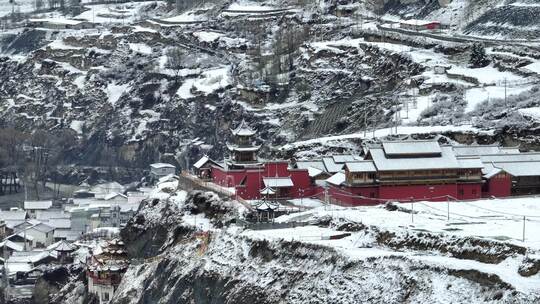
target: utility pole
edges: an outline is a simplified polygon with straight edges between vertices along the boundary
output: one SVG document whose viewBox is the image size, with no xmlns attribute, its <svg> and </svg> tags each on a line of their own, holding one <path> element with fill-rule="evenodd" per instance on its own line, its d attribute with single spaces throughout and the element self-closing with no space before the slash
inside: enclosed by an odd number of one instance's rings
<svg viewBox="0 0 540 304">
<path fill-rule="evenodd" d="M 504 78 L 504 96 L 505 108 L 507 105 L 507 78 Z"/>
<path fill-rule="evenodd" d="M 450 221 L 450 210 L 449 199 L 447 196 L 446 200 L 447 198 L 447 221 Z"/>
<path fill-rule="evenodd" d="M 523 224 L 522 237 L 522 241 L 525 242 L 525 228 L 526 218 L 527 217 L 523 216 Z"/>
<path fill-rule="evenodd" d="M 411 200 L 411 222 L 414 223 L 414 200 Z"/>
</svg>

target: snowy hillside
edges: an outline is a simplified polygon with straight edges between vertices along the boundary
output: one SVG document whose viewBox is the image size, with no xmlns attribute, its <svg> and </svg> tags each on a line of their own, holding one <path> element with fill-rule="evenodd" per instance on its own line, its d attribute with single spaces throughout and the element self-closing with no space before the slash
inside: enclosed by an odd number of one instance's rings
<svg viewBox="0 0 540 304">
<path fill-rule="evenodd" d="M 341 134 L 392 134 L 390 127 L 412 130 L 445 129 L 450 135 L 470 130 L 481 130 L 480 134 L 491 134 L 488 142 L 524 142 L 535 150 L 537 143 L 529 138 L 538 127 L 537 107 L 540 52 L 537 42 L 524 40 L 520 32 L 533 30 L 536 21 L 513 16 L 514 11 L 537 8 L 534 2 L 518 1 L 499 3 L 456 1 L 388 1 L 384 7 L 373 7 L 364 3 L 271 1 L 219 1 L 182 7 L 179 12 L 162 1 L 148 1 L 107 4 L 85 3 L 80 12 L 64 13 L 60 10 L 24 16 L 19 23 L 7 22 L 8 28 L 0 36 L 1 69 L 0 74 L 0 114 L 2 125 L 30 131 L 39 128 L 73 137 L 76 143 L 63 158 L 77 164 L 142 166 L 163 156 L 195 160 L 204 152 L 221 159 L 228 128 L 243 118 L 256 128 L 266 144 L 266 157 L 287 143 Z M 450 27 L 436 31 L 402 29 L 400 23 L 411 18 L 439 21 Z M 487 62 L 483 67 L 470 67 L 471 43 L 484 44 Z M 497 31 L 500 39 L 491 41 L 484 33 L 490 25 L 511 24 L 516 31 Z M 169 61 L 176 48 L 180 49 L 180 65 L 173 67 Z M 23 30 L 28 18 L 43 23 Z M 512 20 L 499 17 L 500 10 L 512 15 Z M 83 22 L 84 29 L 62 29 Z"/>
<path fill-rule="evenodd" d="M 203 302 L 213 299 L 222 302 L 247 303 L 401 303 L 405 302 L 424 303 L 536 303 L 540 296 L 540 279 L 539 240 L 535 233 L 540 212 L 533 199 L 514 199 L 468 203 L 451 203 L 449 214 L 445 203 L 415 203 L 413 213 L 409 204 L 354 208 L 332 207 L 318 207 L 309 211 L 280 217 L 275 229 L 253 230 L 230 223 L 231 218 L 241 219 L 247 210 L 232 202 L 223 202 L 209 193 L 193 192 L 186 198 L 184 191 L 173 192 L 176 186 L 173 181 L 153 194 L 161 201 L 147 204 L 122 232 L 135 261 L 124 276 L 114 300 L 121 303 L 159 302 L 174 303 L 192 300 Z M 58 300 L 77 299 L 76 289 L 65 288 Z M 525 242 L 521 234 L 522 214 L 527 216 Z M 290 228 L 277 226 L 291 223 Z"/>
</svg>

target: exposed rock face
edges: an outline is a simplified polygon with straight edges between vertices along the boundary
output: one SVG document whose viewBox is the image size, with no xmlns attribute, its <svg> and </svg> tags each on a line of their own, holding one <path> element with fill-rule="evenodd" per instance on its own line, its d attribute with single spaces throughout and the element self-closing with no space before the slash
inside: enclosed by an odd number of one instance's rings
<svg viewBox="0 0 540 304">
<path fill-rule="evenodd" d="M 534 299 L 520 293 L 497 276 L 476 271 L 454 270 L 430 265 L 398 255 L 352 259 L 330 247 L 298 242 L 258 240 L 238 235 L 238 229 L 227 229 L 215 230 L 209 233 L 198 233 L 184 223 L 181 217 L 184 208 L 178 209 L 176 205 L 157 200 L 147 203 L 122 232 L 126 244 L 136 259 L 125 275 L 114 299 L 114 303 L 246 303 L 389 303 L 446 301 L 455 303 L 493 301 L 504 303 L 533 303 Z M 194 205 L 206 214 L 220 215 L 212 207 L 214 198 L 206 197 L 199 192 L 191 195 L 186 204 L 186 210 L 194 210 Z M 341 223 L 338 230 L 351 231 L 361 231 L 367 229 L 364 225 Z M 333 225 L 330 220 L 320 220 L 321 225 Z M 398 243 L 407 248 L 411 243 Z M 430 250 L 430 244 L 426 247 L 417 250 Z M 385 243 L 392 246 L 390 238 Z M 449 282 L 443 286 L 438 282 Z"/>
</svg>

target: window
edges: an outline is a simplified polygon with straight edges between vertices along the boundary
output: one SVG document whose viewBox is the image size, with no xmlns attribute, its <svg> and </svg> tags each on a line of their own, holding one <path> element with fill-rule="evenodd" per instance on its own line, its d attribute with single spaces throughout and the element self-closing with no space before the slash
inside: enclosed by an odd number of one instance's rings
<svg viewBox="0 0 540 304">
<path fill-rule="evenodd" d="M 102 294 L 102 300 L 105 301 L 109 301 L 109 293 L 105 292 L 103 293 Z"/>
</svg>

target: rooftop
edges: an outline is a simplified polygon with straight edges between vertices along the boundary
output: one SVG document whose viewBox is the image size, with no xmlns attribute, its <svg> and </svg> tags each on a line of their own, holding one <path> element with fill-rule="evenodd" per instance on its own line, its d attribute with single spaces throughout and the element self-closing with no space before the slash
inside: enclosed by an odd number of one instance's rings
<svg viewBox="0 0 540 304">
<path fill-rule="evenodd" d="M 51 200 L 48 200 L 44 201 L 25 201 L 24 204 L 24 209 L 27 210 L 43 210 L 50 209 L 52 206 L 52 202 Z"/>
<path fill-rule="evenodd" d="M 256 134 L 256 132 L 244 121 L 246 120 L 242 120 L 242 121 L 235 129 L 231 130 L 232 134 L 236 136 L 252 136 Z"/>
<path fill-rule="evenodd" d="M 17 210 L 15 211 L 0 211 L 0 219 L 6 221 L 11 220 L 15 220 L 24 221 L 25 217 L 26 219 L 27 212 L 23 210 Z"/>
<path fill-rule="evenodd" d="M 263 181 L 266 187 L 276 188 L 280 188 L 293 187 L 294 185 L 292 179 L 289 177 L 274 177 L 276 178 L 270 177 L 263 177 Z"/>
<path fill-rule="evenodd" d="M 332 176 L 325 181 L 333 185 L 339 186 L 345 182 L 346 178 L 345 174 L 343 172 L 340 172 L 336 173 Z"/>
<path fill-rule="evenodd" d="M 451 146 L 444 146 L 439 148 L 442 150 L 440 155 L 436 157 L 417 157 L 413 159 L 409 158 L 389 158 L 384 152 L 383 148 L 371 148 L 369 152 L 375 164 L 376 168 L 380 171 L 395 171 L 418 170 L 445 169 L 457 169 L 461 168 L 454 154 Z M 427 149 L 422 150 L 427 152 Z"/>
<path fill-rule="evenodd" d="M 166 163 L 154 163 L 150 165 L 150 167 L 155 169 L 166 168 L 177 168 L 174 165 Z"/>
<path fill-rule="evenodd" d="M 440 155 L 442 152 L 441 147 L 437 141 L 429 140 L 412 140 L 410 141 L 401 141 L 383 142 L 382 146 L 386 155 L 391 156 L 403 156 L 426 155 Z"/>
<path fill-rule="evenodd" d="M 204 155 L 203 157 L 196 162 L 193 166 L 198 169 L 199 169 L 206 163 L 211 159 L 208 156 Z"/>
<path fill-rule="evenodd" d="M 366 161 L 347 162 L 345 165 L 349 172 L 376 172 L 376 168 L 373 161 L 369 160 L 364 160 Z"/>
</svg>

